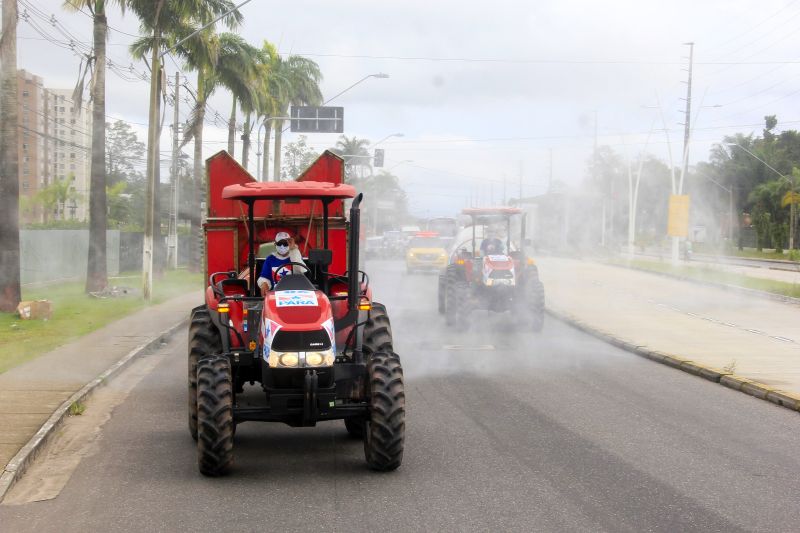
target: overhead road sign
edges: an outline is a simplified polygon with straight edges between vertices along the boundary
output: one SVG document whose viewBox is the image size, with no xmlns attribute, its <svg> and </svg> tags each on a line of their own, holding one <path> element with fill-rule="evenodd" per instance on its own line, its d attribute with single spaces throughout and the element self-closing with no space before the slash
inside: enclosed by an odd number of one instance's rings
<svg viewBox="0 0 800 533">
<path fill-rule="evenodd" d="M 296 106 L 292 106 L 290 116 L 290 131 L 301 133 L 343 133 L 344 129 L 343 122 L 343 107 Z"/>
</svg>

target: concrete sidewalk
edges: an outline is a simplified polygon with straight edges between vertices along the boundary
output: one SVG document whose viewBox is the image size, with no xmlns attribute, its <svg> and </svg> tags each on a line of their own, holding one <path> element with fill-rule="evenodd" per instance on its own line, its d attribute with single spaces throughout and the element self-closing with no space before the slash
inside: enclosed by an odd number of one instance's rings
<svg viewBox="0 0 800 533">
<path fill-rule="evenodd" d="M 541 278 L 545 286 L 547 306 L 558 314 L 569 317 L 599 332 L 626 342 L 633 346 L 682 357 L 701 365 L 726 371 L 796 395 L 800 394 L 800 309 L 794 306 L 634 270 L 591 262 L 551 257 L 537 258 Z"/>
<path fill-rule="evenodd" d="M 168 328 L 188 318 L 189 310 L 203 302 L 202 292 L 198 290 L 145 309 L 119 320 L 24 364 L 0 374 L 0 465 L 6 465 L 10 460 L 31 438 L 62 403 L 138 346 L 144 344 Z"/>
</svg>

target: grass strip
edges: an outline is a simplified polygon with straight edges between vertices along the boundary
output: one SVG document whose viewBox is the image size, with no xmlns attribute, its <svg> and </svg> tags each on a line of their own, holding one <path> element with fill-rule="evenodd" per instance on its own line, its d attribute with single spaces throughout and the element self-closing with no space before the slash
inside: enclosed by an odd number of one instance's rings
<svg viewBox="0 0 800 533">
<path fill-rule="evenodd" d="M 131 295 L 119 297 L 101 299 L 84 294 L 84 282 L 70 282 L 46 287 L 23 288 L 23 300 L 46 299 L 52 301 L 53 313 L 51 320 L 21 320 L 16 313 L 0 313 L 0 373 L 25 362 L 148 306 L 140 297 L 141 274 L 123 274 L 109 280 L 110 285 L 135 288 Z M 202 275 L 179 270 L 166 272 L 163 278 L 154 279 L 152 306 L 190 291 L 202 289 Z"/>
<path fill-rule="evenodd" d="M 675 275 L 706 282 L 710 282 L 736 286 L 792 297 L 800 298 L 800 285 L 768 279 L 752 277 L 736 273 L 723 271 L 710 266 L 677 266 L 666 263 L 640 260 L 619 261 L 615 263 L 625 266 L 630 266 L 650 271 Z"/>
</svg>

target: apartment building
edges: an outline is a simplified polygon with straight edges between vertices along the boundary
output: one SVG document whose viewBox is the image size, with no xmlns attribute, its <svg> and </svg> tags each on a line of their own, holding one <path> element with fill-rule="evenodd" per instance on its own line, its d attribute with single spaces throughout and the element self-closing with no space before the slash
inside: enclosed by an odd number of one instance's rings
<svg viewBox="0 0 800 533">
<path fill-rule="evenodd" d="M 65 219 L 86 220 L 88 215 L 90 155 L 91 151 L 91 107 L 86 105 L 80 110 L 72 101 L 72 89 L 45 88 L 42 78 L 23 70 L 18 70 L 18 92 L 20 129 L 19 142 L 20 165 L 19 169 L 20 191 L 24 203 L 27 197 L 29 206 L 36 203 L 32 201 L 41 190 L 56 181 L 70 180 L 72 193 L 65 203 L 58 205 L 51 213 L 43 214 L 41 208 L 23 209 L 23 220 L 27 222 L 41 221 L 45 219 Z"/>
</svg>

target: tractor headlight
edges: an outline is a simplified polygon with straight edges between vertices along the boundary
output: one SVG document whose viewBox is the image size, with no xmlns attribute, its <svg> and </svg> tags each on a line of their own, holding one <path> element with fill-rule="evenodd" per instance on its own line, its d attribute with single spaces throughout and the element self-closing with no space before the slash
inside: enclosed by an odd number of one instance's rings
<svg viewBox="0 0 800 533">
<path fill-rule="evenodd" d="M 306 366 L 332 366 L 335 358 L 332 350 L 330 348 L 329 350 L 318 352 L 307 352 L 305 358 Z"/>
<path fill-rule="evenodd" d="M 283 352 L 271 351 L 269 355 L 268 363 L 270 367 L 275 368 L 321 367 L 322 366 L 331 366 L 334 364 L 335 356 L 332 349 L 322 351 L 306 352 Z"/>
<path fill-rule="evenodd" d="M 280 366 L 289 367 L 297 367 L 299 363 L 299 354 L 292 352 L 286 352 L 288 353 L 283 353 L 278 356 L 278 361 Z"/>
</svg>

